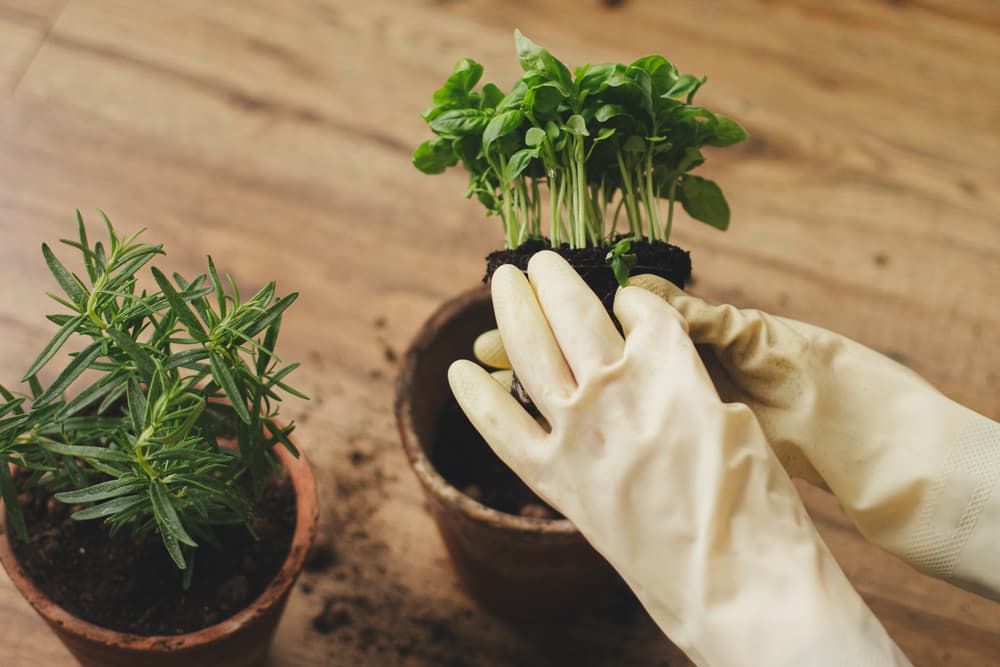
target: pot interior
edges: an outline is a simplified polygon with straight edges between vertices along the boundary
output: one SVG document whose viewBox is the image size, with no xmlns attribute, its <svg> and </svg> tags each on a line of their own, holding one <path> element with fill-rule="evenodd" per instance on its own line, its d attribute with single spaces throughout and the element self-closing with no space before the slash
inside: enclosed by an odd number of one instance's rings
<svg viewBox="0 0 1000 667">
<path fill-rule="evenodd" d="M 474 359 L 473 343 L 480 334 L 497 326 L 487 289 L 471 291 L 451 302 L 430 321 L 424 333 L 433 333 L 416 345 L 407 362 L 412 364 L 409 380 L 409 398 L 413 432 L 416 437 L 416 444 L 430 461 L 434 461 L 440 418 L 446 407 L 454 401 L 447 379 L 447 370 L 451 363 L 459 359 Z"/>
<path fill-rule="evenodd" d="M 474 359 L 473 346 L 477 336 L 497 326 L 488 289 L 479 288 L 462 294 L 445 303 L 427 322 L 406 354 L 397 387 L 396 413 L 404 446 L 417 475 L 428 492 L 475 520 L 518 531 L 576 534 L 569 522 L 530 489 L 493 451 L 463 414 L 448 385 L 447 374 L 449 366 L 457 359 Z"/>
</svg>

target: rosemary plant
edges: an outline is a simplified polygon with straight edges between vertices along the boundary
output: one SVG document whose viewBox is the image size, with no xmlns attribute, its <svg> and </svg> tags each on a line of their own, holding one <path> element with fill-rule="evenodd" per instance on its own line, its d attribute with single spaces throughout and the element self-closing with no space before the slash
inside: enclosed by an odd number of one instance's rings
<svg viewBox="0 0 1000 667">
<path fill-rule="evenodd" d="M 679 202 L 692 217 L 723 230 L 729 226 L 730 209 L 717 183 L 689 172 L 704 163 L 703 146 L 729 146 L 747 138 L 746 132 L 735 120 L 693 104 L 693 98 L 706 79 L 679 73 L 674 65 L 658 54 L 644 57 L 627 66 L 622 64 L 583 65 L 572 74 L 565 64 L 515 30 L 516 52 L 524 73 L 507 94 L 490 82 L 476 90 L 484 68 L 471 59 L 461 59 L 422 116 L 436 136 L 420 145 L 412 156 L 416 168 L 433 175 L 461 162 L 470 175 L 467 196 L 476 196 L 489 213 L 502 219 L 506 248 L 515 248 L 530 239 L 545 239 L 542 220 L 548 215 L 548 240 L 554 248 L 566 243 L 571 248 L 611 246 L 618 235 L 619 217 L 624 210 L 628 238 L 667 241 L 671 235 L 675 202 Z M 665 221 L 660 210 L 660 198 L 668 200 Z"/>
<path fill-rule="evenodd" d="M 47 316 L 59 328 L 20 379 L 28 384 L 26 394 L 0 387 L 0 487 L 14 533 L 27 540 L 27 531 L 8 463 L 29 471 L 28 484 L 44 484 L 60 502 L 82 506 L 71 515 L 76 520 L 104 519 L 113 534 L 126 526 L 137 534 L 156 531 L 170 556 L 189 582 L 191 560 L 200 541 L 213 543 L 213 526 L 243 523 L 251 533 L 254 503 L 262 495 L 266 471 L 278 468 L 272 450 L 278 444 L 298 455 L 289 437 L 294 425 L 280 426 L 274 421 L 283 393 L 306 398 L 284 381 L 299 364 L 282 365 L 274 354 L 283 312 L 296 300 L 296 292 L 278 299 L 273 281 L 245 301 L 228 273 L 223 284 L 210 257 L 207 274 L 189 280 L 150 268 L 155 290 L 142 289 L 136 274 L 164 250 L 137 240 L 141 233 L 120 237 L 106 217 L 108 241 L 90 244 L 82 217 L 77 213 L 78 239 L 62 241 L 76 250 L 82 259 L 82 277 L 68 269 L 45 244 L 41 253 L 64 294 L 49 294 L 66 312 Z M 46 386 L 39 375 L 71 338 L 82 342 Z"/>
</svg>

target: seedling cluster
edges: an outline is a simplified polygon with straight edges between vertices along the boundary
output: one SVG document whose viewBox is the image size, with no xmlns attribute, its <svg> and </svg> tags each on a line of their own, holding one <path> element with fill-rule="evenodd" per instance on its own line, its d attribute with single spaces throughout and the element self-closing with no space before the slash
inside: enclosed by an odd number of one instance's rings
<svg viewBox="0 0 1000 667">
<path fill-rule="evenodd" d="M 515 30 L 516 51 L 524 73 L 508 94 L 490 82 L 477 89 L 484 67 L 470 59 L 461 59 L 422 116 L 436 136 L 420 145 L 412 156 L 416 168 L 433 175 L 461 162 L 469 174 L 468 197 L 474 196 L 503 222 L 505 247 L 513 249 L 530 239 L 543 239 L 543 209 L 548 209 L 548 240 L 554 248 L 566 243 L 571 248 L 612 246 L 617 235 L 620 215 L 624 209 L 628 238 L 662 242 L 670 239 L 675 202 L 679 202 L 690 216 L 723 230 L 729 226 L 730 212 L 720 187 L 711 180 L 689 173 L 704 162 L 703 146 L 725 147 L 746 139 L 747 133 L 735 120 L 693 104 L 693 98 L 706 79 L 682 73 L 661 55 L 646 56 L 629 65 L 617 64 L 583 65 L 572 72 L 550 53 Z M 608 259 L 628 257 L 626 244 Z M 660 198 L 668 200 L 665 222 L 660 212 Z"/>
<path fill-rule="evenodd" d="M 157 531 L 169 555 L 190 581 L 191 561 L 199 541 L 214 542 L 213 526 L 244 523 L 252 532 L 252 512 L 268 469 L 278 467 L 271 449 L 279 444 L 298 455 L 289 437 L 293 425 L 281 426 L 274 421 L 283 393 L 303 396 L 284 381 L 299 364 L 282 365 L 274 354 L 283 312 L 296 300 L 296 292 L 278 299 L 273 281 L 245 301 L 229 274 L 223 284 L 210 257 L 207 272 L 190 281 L 175 273 L 171 278 L 153 266 L 150 271 L 156 291 L 141 288 L 136 273 L 164 250 L 138 241 L 139 234 L 120 238 L 105 216 L 109 240 L 90 244 L 84 223 L 78 212 L 78 239 L 62 241 L 82 255 L 83 277 L 71 272 L 45 244 L 42 249 L 45 260 L 64 294 L 50 296 L 68 311 L 47 316 L 59 328 L 23 376 L 29 393 L 17 393 L 0 385 L 0 488 L 14 533 L 27 540 L 27 531 L 8 463 L 29 471 L 28 484 L 44 484 L 60 502 L 82 506 L 71 517 L 78 520 L 104 519 L 113 533 L 127 526 L 138 534 Z M 82 341 L 48 386 L 43 386 L 39 374 L 71 339 Z"/>
</svg>

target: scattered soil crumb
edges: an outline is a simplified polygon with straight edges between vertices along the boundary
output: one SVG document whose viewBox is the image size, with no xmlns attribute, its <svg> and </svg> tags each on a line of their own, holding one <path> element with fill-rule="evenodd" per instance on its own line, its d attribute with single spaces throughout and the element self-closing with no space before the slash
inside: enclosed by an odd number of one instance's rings
<svg viewBox="0 0 1000 667">
<path fill-rule="evenodd" d="M 395 486 L 399 453 L 395 442 L 374 435 L 370 425 L 358 424 L 358 430 L 347 438 L 325 466 L 317 467 L 317 481 L 333 494 L 323 516 L 322 541 L 307 557 L 312 565 L 299 582 L 306 611 L 307 641 L 324 647 L 329 655 L 351 655 L 369 665 L 425 664 L 440 667 L 478 667 L 484 665 L 529 665 L 552 664 L 593 667 L 597 665 L 650 666 L 664 653 L 662 637 L 651 622 L 641 620 L 641 609 L 633 598 L 610 601 L 583 618 L 579 630 L 575 621 L 536 646 L 533 642 L 498 641 L 496 632 L 511 638 L 506 629 L 488 613 L 470 602 L 454 609 L 443 592 L 431 587 L 457 588 L 458 583 L 451 578 L 432 582 L 412 582 L 409 566 L 385 540 L 392 527 L 380 513 Z M 465 476 L 454 483 L 471 496 L 477 492 L 467 487 L 477 484 L 488 504 L 495 490 L 489 482 Z M 525 504 L 544 502 L 526 491 L 513 494 L 504 505 L 515 516 Z M 443 552 L 433 555 L 434 562 L 424 565 L 431 571 L 451 572 Z M 470 443 L 464 436 L 452 443 L 466 452 Z M 582 647 L 571 655 L 564 655 L 568 642 Z M 324 546 L 334 552 L 333 560 L 324 564 Z M 640 638 L 643 648 L 637 652 L 633 643 Z M 484 442 L 480 450 L 494 456 Z M 454 404 L 455 416 L 463 413 Z M 376 340 L 380 347 L 388 341 Z"/>
<path fill-rule="evenodd" d="M 368 373 L 369 378 L 376 380 L 380 379 L 384 376 L 380 369 L 370 369 Z"/>
<path fill-rule="evenodd" d="M 313 573 L 325 571 L 338 564 L 339 560 L 338 554 L 330 543 L 320 542 L 313 545 L 306 557 L 304 564 L 304 570 Z"/>
<path fill-rule="evenodd" d="M 967 194 L 975 196 L 979 195 L 979 188 L 975 182 L 968 180 L 963 179 L 958 181 L 958 186 Z"/>
<path fill-rule="evenodd" d="M 398 356 L 394 349 L 388 344 L 384 344 L 384 357 L 388 363 L 395 364 L 398 360 Z"/>
<path fill-rule="evenodd" d="M 321 634 L 329 634 L 343 627 L 351 625 L 353 618 L 346 604 L 340 600 L 334 599 L 328 599 L 324 604 L 322 611 L 317 616 L 313 617 L 312 622 L 314 629 Z"/>
<path fill-rule="evenodd" d="M 888 265 L 890 260 L 889 256 L 884 253 L 878 253 L 873 258 L 875 265 L 884 267 Z"/>
<path fill-rule="evenodd" d="M 359 450 L 352 450 L 349 455 L 349 459 L 352 464 L 356 466 L 359 466 L 369 462 L 373 459 L 372 455 Z"/>
<path fill-rule="evenodd" d="M 384 329 L 387 324 L 387 318 L 384 316 L 379 316 L 375 319 L 374 324 L 375 328 L 380 329 Z"/>
</svg>

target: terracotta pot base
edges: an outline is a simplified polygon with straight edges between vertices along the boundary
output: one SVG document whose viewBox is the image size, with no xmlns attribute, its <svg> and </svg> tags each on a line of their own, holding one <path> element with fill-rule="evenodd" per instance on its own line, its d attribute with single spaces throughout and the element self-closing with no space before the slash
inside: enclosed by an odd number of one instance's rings
<svg viewBox="0 0 1000 667">
<path fill-rule="evenodd" d="M 144 636 L 118 632 L 95 625 L 74 616 L 47 598 L 29 579 L 14 556 L 6 529 L 6 513 L 0 504 L 0 560 L 15 586 L 42 617 L 77 660 L 85 667 L 234 667 L 264 663 L 292 586 L 301 570 L 304 559 L 315 538 L 318 515 L 318 504 L 315 481 L 308 463 L 304 458 L 296 459 L 279 447 L 277 455 L 291 479 L 296 492 L 296 525 L 289 553 L 278 573 L 261 595 L 247 607 L 226 620 L 198 631 L 173 636 Z"/>
<path fill-rule="evenodd" d="M 569 521 L 515 516 L 494 510 L 461 493 L 435 470 L 430 459 L 439 417 L 447 399 L 452 401 L 447 381 L 447 367 L 458 358 L 472 358 L 472 343 L 479 334 L 496 326 L 487 289 L 479 288 L 460 295 L 444 304 L 426 323 L 405 355 L 396 387 L 395 411 L 402 443 L 411 464 L 426 493 L 428 504 L 461 582 L 476 600 L 500 615 L 519 622 L 559 621 L 620 593 L 624 585 L 607 562 L 595 552 Z M 486 446 L 480 441 L 469 446 Z"/>
</svg>

